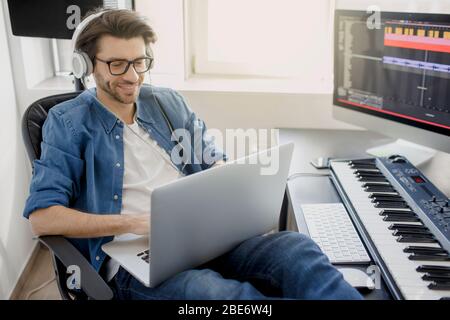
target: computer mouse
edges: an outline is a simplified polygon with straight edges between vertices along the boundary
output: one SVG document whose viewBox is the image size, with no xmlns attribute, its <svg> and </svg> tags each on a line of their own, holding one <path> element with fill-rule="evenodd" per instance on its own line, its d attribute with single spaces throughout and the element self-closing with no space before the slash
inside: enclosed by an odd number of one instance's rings
<svg viewBox="0 0 450 320">
<path fill-rule="evenodd" d="M 368 274 L 363 271 L 359 269 L 351 268 L 339 268 L 338 270 L 342 273 L 345 280 L 351 285 L 355 288 L 366 288 L 371 290 L 375 289 L 375 285 L 373 280 Z"/>
</svg>

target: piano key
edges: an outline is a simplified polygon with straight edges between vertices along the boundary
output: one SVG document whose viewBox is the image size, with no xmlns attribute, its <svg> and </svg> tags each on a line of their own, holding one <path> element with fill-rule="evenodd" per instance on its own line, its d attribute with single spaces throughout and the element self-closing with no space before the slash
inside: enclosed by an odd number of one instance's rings
<svg viewBox="0 0 450 320">
<path fill-rule="evenodd" d="M 434 282 L 428 285 L 428 287 L 429 289 L 434 290 L 450 290 L 450 283 L 441 284 L 441 283 Z"/>
<path fill-rule="evenodd" d="M 393 236 L 399 236 L 406 235 L 404 236 L 412 235 L 410 236 L 419 235 L 431 235 L 433 234 L 429 231 L 423 230 L 397 230 L 392 233 Z"/>
<path fill-rule="evenodd" d="M 432 234 L 430 230 L 426 229 L 407 228 L 402 228 L 400 229 L 394 229 L 393 232 L 394 230 L 393 234 L 394 236 L 401 235 L 400 233 L 403 232 L 407 232 L 413 234 L 419 233 L 417 234 L 423 233 Z"/>
<path fill-rule="evenodd" d="M 449 255 L 445 255 L 437 254 L 436 255 L 430 254 L 412 254 L 408 256 L 408 259 L 418 261 L 450 261 L 450 257 Z"/>
<path fill-rule="evenodd" d="M 362 189 L 366 192 L 387 192 L 394 193 L 396 192 L 394 188 L 393 190 L 393 187 L 387 186 L 378 185 L 380 186 L 367 186 Z"/>
<path fill-rule="evenodd" d="M 395 224 L 391 224 L 388 228 L 390 230 L 408 229 L 422 229 L 429 230 L 422 224 L 401 224 L 393 223 Z"/>
<path fill-rule="evenodd" d="M 395 191 L 380 191 L 376 192 L 376 194 L 380 195 L 381 194 L 385 195 L 386 196 L 399 196 L 399 194 Z M 375 194 L 373 193 L 369 193 L 369 197 L 370 199 L 370 195 Z"/>
<path fill-rule="evenodd" d="M 410 243 L 435 243 L 438 241 L 435 239 L 430 237 L 420 236 L 400 236 L 397 238 L 397 242 Z"/>
<path fill-rule="evenodd" d="M 401 198 L 399 194 L 397 193 L 372 193 L 367 196 L 372 199 L 380 197 L 387 198 Z"/>
<path fill-rule="evenodd" d="M 375 170 L 379 169 L 374 165 L 368 164 L 351 164 L 350 167 L 352 169 L 358 170 L 359 169 L 371 169 Z"/>
<path fill-rule="evenodd" d="M 406 202 L 384 201 L 377 201 L 374 203 L 374 207 L 377 208 L 399 208 L 409 208 L 408 204 Z"/>
<path fill-rule="evenodd" d="M 372 198 L 371 202 L 374 203 L 381 201 L 386 202 L 401 202 L 405 200 L 401 197 L 397 196 L 394 197 L 390 196 L 384 197 L 386 196 L 377 196 Z"/>
<path fill-rule="evenodd" d="M 368 164 L 375 165 L 376 161 L 374 158 L 369 158 L 365 159 L 357 159 L 351 160 L 347 163 L 350 165 L 351 164 Z"/>
<path fill-rule="evenodd" d="M 383 217 L 383 221 L 390 222 L 418 222 L 421 220 L 417 217 L 411 216 L 390 215 Z"/>
<path fill-rule="evenodd" d="M 408 253 L 435 253 L 448 254 L 448 252 L 440 247 L 435 247 L 415 246 L 407 246 L 403 251 L 403 252 Z"/>
<path fill-rule="evenodd" d="M 361 173 L 367 173 L 382 174 L 380 170 L 378 169 L 358 169 L 353 171 L 354 174 Z"/>
<path fill-rule="evenodd" d="M 385 178 L 385 177 L 382 173 L 378 172 L 362 172 L 358 170 L 357 169 L 354 173 L 356 177 L 380 177 Z"/>
<path fill-rule="evenodd" d="M 388 188 L 393 189 L 393 186 L 388 182 L 362 182 L 358 181 L 358 183 L 362 183 L 362 186 L 365 190 L 365 188 L 378 187 L 383 187 L 387 189 Z"/>
<path fill-rule="evenodd" d="M 436 275 L 428 273 L 424 275 L 423 274 L 422 278 L 424 281 L 428 281 L 445 282 L 450 282 L 450 275 Z"/>
<path fill-rule="evenodd" d="M 445 266 L 427 265 L 421 265 L 415 270 L 422 273 L 428 272 L 429 273 L 434 273 L 449 274 L 450 276 L 450 267 Z"/>
<path fill-rule="evenodd" d="M 393 219 L 398 218 L 402 219 L 403 218 L 407 219 L 409 218 L 413 219 L 414 218 L 419 218 L 411 211 L 407 211 L 396 213 L 389 213 L 381 211 L 379 214 L 379 216 L 385 217 L 389 217 L 391 218 L 384 221 L 391 221 L 390 219 L 392 218 Z"/>
<path fill-rule="evenodd" d="M 388 180 L 386 178 L 382 177 L 363 176 L 362 176 L 356 179 L 361 182 L 379 182 L 388 183 Z"/>
</svg>

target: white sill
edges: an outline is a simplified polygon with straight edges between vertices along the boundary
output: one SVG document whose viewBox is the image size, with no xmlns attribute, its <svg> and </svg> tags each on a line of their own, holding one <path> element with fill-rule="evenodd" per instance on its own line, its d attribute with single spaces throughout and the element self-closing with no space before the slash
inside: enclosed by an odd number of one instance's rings
<svg viewBox="0 0 450 320">
<path fill-rule="evenodd" d="M 153 74 L 151 78 L 151 83 L 157 86 L 168 87 L 180 91 L 228 92 L 247 93 L 275 93 L 298 94 L 332 94 L 332 83 L 313 83 L 309 81 L 301 79 L 284 79 L 262 78 L 230 77 L 208 76 L 193 76 L 186 80 L 177 75 Z M 56 76 L 45 80 L 32 88 L 35 90 L 44 90 L 68 92 L 75 90 L 73 79 L 67 76 Z M 150 82 L 146 77 L 146 83 Z"/>
</svg>

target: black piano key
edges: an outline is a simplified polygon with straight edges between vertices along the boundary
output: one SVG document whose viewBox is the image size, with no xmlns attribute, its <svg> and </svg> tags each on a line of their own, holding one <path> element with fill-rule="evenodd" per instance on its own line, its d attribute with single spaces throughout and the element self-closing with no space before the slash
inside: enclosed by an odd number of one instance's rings
<svg viewBox="0 0 450 320">
<path fill-rule="evenodd" d="M 389 215 L 391 216 L 385 216 L 383 219 L 383 221 L 390 222 L 420 222 L 420 219 L 417 217 L 409 216 L 405 216 L 393 215 L 395 216 Z"/>
<path fill-rule="evenodd" d="M 418 225 L 416 224 L 401 224 L 393 223 L 395 224 L 391 224 L 388 228 L 389 230 L 393 230 L 410 229 L 418 229 L 420 230 L 425 229 L 423 230 L 427 230 L 429 229 L 422 224 Z"/>
<path fill-rule="evenodd" d="M 381 216 L 388 216 L 397 217 L 395 216 L 402 217 L 417 217 L 415 213 L 414 212 L 405 210 L 406 211 L 401 212 L 401 211 L 397 213 L 389 212 L 387 212 L 392 210 L 383 210 L 378 214 Z"/>
<path fill-rule="evenodd" d="M 368 164 L 351 164 L 350 167 L 351 168 L 356 170 L 361 169 L 371 169 L 375 170 L 379 169 L 374 165 Z"/>
<path fill-rule="evenodd" d="M 364 189 L 364 191 L 373 193 L 374 192 L 389 192 L 393 193 L 396 192 L 394 188 L 391 186 L 387 186 L 379 185 L 377 186 L 369 186 L 363 187 Z"/>
<path fill-rule="evenodd" d="M 402 229 L 398 230 L 394 230 L 393 235 L 396 236 L 402 235 L 401 233 L 418 234 L 432 234 L 429 230 L 411 229 Z"/>
<path fill-rule="evenodd" d="M 412 254 L 408 256 L 408 259 L 414 261 L 450 261 L 450 256 L 446 255 L 442 255 L 438 254 L 435 255 L 431 254 Z"/>
<path fill-rule="evenodd" d="M 387 201 L 389 202 L 383 201 L 376 201 L 373 205 L 377 208 L 409 208 L 408 204 L 406 202 L 398 201 Z"/>
<path fill-rule="evenodd" d="M 432 236 L 432 233 L 428 231 L 422 230 L 397 230 L 392 233 L 394 237 L 395 236 L 400 236 L 404 235 L 408 236 L 409 235 L 413 236 L 418 235 L 428 235 Z"/>
<path fill-rule="evenodd" d="M 358 169 L 353 172 L 355 173 L 363 173 L 361 174 L 368 173 L 381 174 L 381 171 L 378 169 Z"/>
<path fill-rule="evenodd" d="M 396 236 L 399 237 L 407 237 L 418 238 L 422 238 L 435 239 L 434 235 L 430 233 L 414 233 L 402 232 L 398 232 Z"/>
<path fill-rule="evenodd" d="M 362 172 L 358 170 L 357 169 L 354 173 L 356 176 L 361 177 L 378 177 L 385 178 L 385 177 L 382 173 L 376 172 Z"/>
<path fill-rule="evenodd" d="M 421 272 L 419 273 L 424 273 L 443 274 L 450 274 L 450 267 L 446 266 L 441 266 L 427 265 L 424 265 L 417 267 L 416 271 Z"/>
<path fill-rule="evenodd" d="M 434 247 L 414 246 L 409 246 L 403 249 L 403 251 L 406 253 L 427 253 L 444 254 L 448 254 L 448 252 L 442 248 L 440 247 Z"/>
<path fill-rule="evenodd" d="M 400 236 L 397 238 L 397 242 L 406 243 L 436 243 L 437 241 L 436 239 L 428 237 L 410 236 Z"/>
<path fill-rule="evenodd" d="M 446 282 L 450 282 L 450 274 L 439 274 L 429 273 L 425 273 L 422 277 L 423 280 L 428 281 Z"/>
<path fill-rule="evenodd" d="M 363 176 L 358 178 L 358 181 L 363 182 L 388 182 L 388 180 L 386 178 L 382 177 L 375 177 L 367 176 Z"/>
<path fill-rule="evenodd" d="M 434 290 L 450 290 L 450 283 L 445 283 L 443 284 L 435 282 L 433 282 L 428 285 L 428 286 L 429 289 Z"/>
<path fill-rule="evenodd" d="M 402 197 L 398 196 L 386 196 L 388 197 L 382 196 L 378 196 L 376 197 L 372 197 L 371 203 L 372 202 L 374 203 L 378 201 L 389 202 L 404 202 L 404 200 Z"/>
<path fill-rule="evenodd" d="M 362 184 L 363 189 L 364 188 L 379 187 L 383 187 L 387 189 L 389 189 L 387 188 L 393 189 L 393 186 L 388 182 L 366 182 Z"/>
<path fill-rule="evenodd" d="M 374 199 L 381 197 L 386 198 L 390 198 L 394 199 L 397 198 L 401 198 L 397 193 L 393 194 L 385 193 L 373 193 L 368 195 L 369 198 Z"/>
<path fill-rule="evenodd" d="M 364 159 L 357 159 L 351 160 L 350 159 L 349 164 L 361 164 L 359 163 L 368 164 L 374 164 L 376 163 L 376 159 L 374 158 L 368 158 Z"/>
</svg>

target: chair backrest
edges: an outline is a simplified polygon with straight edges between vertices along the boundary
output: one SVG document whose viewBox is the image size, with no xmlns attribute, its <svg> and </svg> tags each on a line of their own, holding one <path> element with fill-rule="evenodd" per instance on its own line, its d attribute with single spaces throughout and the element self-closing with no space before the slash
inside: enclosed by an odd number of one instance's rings
<svg viewBox="0 0 450 320">
<path fill-rule="evenodd" d="M 49 110 L 56 105 L 68 100 L 72 99 L 78 96 L 82 92 L 73 92 L 46 97 L 39 100 L 28 107 L 22 118 L 22 134 L 27 153 L 33 167 L 33 161 L 40 158 L 41 153 L 42 131 L 43 124 L 46 121 Z M 59 259 L 53 254 L 52 255 L 53 265 L 54 267 L 60 293 L 63 299 L 85 299 L 86 297 L 83 293 L 69 292 L 64 284 L 66 278 L 66 269 Z"/>
<path fill-rule="evenodd" d="M 63 102 L 77 97 L 81 92 L 71 92 L 47 97 L 39 100 L 30 105 L 23 116 L 22 121 L 22 135 L 29 159 L 33 166 L 33 161 L 40 158 L 41 153 L 42 131 L 42 127 L 47 117 L 49 110 L 56 105 Z"/>
</svg>

